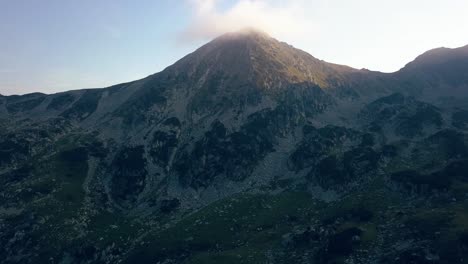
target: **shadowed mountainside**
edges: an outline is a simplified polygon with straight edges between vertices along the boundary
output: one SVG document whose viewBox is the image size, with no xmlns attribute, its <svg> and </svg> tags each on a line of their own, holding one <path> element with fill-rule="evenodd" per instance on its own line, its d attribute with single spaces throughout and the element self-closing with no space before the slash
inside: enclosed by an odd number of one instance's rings
<svg viewBox="0 0 468 264">
<path fill-rule="evenodd" d="M 468 242 L 468 177 L 468 46 L 456 49 L 441 48 L 427 52 L 396 73 L 388 74 L 357 69 L 325 62 L 261 32 L 248 30 L 221 36 L 188 55 L 163 71 L 139 80 L 102 89 L 78 90 L 49 95 L 37 93 L 18 96 L 0 96 L 0 196 L 4 202 L 0 206 L 0 258 L 6 263 L 386 263 L 466 263 Z"/>
</svg>

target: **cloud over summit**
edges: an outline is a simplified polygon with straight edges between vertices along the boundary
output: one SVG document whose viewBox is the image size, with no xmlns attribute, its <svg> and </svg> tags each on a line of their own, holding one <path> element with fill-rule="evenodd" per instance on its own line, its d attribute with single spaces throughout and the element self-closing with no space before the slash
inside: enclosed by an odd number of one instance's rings
<svg viewBox="0 0 468 264">
<path fill-rule="evenodd" d="M 184 41 L 199 40 L 207 40 L 227 32 L 236 31 L 245 28 L 255 28 L 266 32 L 278 38 L 285 38 L 300 34 L 312 33 L 316 28 L 311 19 L 307 17 L 304 11 L 302 1 L 290 1 L 279 3 L 279 1 L 257 0 L 240 0 L 227 7 L 223 7 L 224 2 L 221 0 L 188 0 L 193 12 L 193 21 L 184 31 L 181 36 Z"/>
</svg>

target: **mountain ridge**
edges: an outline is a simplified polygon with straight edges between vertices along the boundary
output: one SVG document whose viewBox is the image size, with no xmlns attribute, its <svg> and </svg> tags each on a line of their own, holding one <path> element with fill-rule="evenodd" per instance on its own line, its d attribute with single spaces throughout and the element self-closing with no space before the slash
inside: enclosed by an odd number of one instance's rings
<svg viewBox="0 0 468 264">
<path fill-rule="evenodd" d="M 415 79 L 414 75 L 421 75 L 419 68 L 411 66 L 418 64 L 416 60 L 397 72 L 389 74 L 354 69 L 347 66 L 328 63 L 318 59 L 307 53 L 272 38 L 265 33 L 252 30 L 238 32 L 228 33 L 217 38 L 196 50 L 160 72 L 136 81 L 114 85 L 101 90 L 95 89 L 72 90 L 69 97 L 82 94 L 89 94 L 93 91 L 99 94 L 119 94 L 114 104 L 114 109 L 123 102 L 122 97 L 131 100 L 146 100 L 151 105 L 148 95 L 143 91 L 145 87 L 151 87 L 152 83 L 164 83 L 168 87 L 185 82 L 192 87 L 203 86 L 206 80 L 214 80 L 223 82 L 228 86 L 235 87 L 231 91 L 223 89 L 226 93 L 218 96 L 245 96 L 255 101 L 260 95 L 256 89 L 266 89 L 267 93 L 278 93 L 278 87 L 287 87 L 297 85 L 317 86 L 321 89 L 328 89 L 328 93 L 336 97 L 348 96 L 352 94 L 355 98 L 373 94 L 373 97 L 390 92 L 396 87 L 403 87 L 407 79 Z M 48 95 L 37 93 L 23 95 L 25 99 L 32 96 L 58 97 L 67 92 Z M 157 92 L 153 86 L 149 93 L 162 100 L 158 95 L 164 93 L 161 87 Z M 421 93 L 420 89 L 415 91 L 412 89 L 395 91 L 412 94 Z M 439 80 L 435 80 L 428 86 L 433 86 L 437 90 Z M 138 97 L 138 93 L 147 99 L 131 99 L 131 97 Z M 243 91 L 237 91 L 240 87 L 244 87 L 246 95 L 242 95 Z M 214 91 L 203 91 L 211 94 Z M 421 79 L 429 79 L 422 75 Z M 453 49 L 454 52 L 463 48 Z M 420 56 L 427 57 L 430 53 Z M 192 91 L 185 91 L 191 93 L 199 93 Z"/>
<path fill-rule="evenodd" d="M 37 93 L 20 96 L 0 97 L 0 196 L 4 201 L 0 207 L 0 258 L 6 263 L 253 263 L 395 263 L 462 263 L 466 260 L 468 185 L 468 92 L 464 69 L 468 59 L 450 55 L 442 66 L 414 65 L 394 74 L 375 73 L 327 63 L 266 35 L 248 31 L 242 34 L 229 34 L 214 40 L 160 72 L 139 80 L 100 89 L 77 90 L 49 95 Z"/>
<path fill-rule="evenodd" d="M 149 78 L 168 69 L 172 68 L 179 63 L 183 63 L 184 59 L 189 59 L 190 55 L 195 53 L 204 47 L 215 41 L 221 41 L 224 37 L 224 40 L 246 38 L 252 37 L 254 36 L 272 40 L 290 47 L 296 50 L 301 53 L 305 53 L 306 55 L 311 57 L 317 61 L 324 62 L 337 67 L 341 69 L 346 69 L 350 71 L 358 72 L 369 71 L 362 69 L 358 70 L 348 66 L 340 64 L 330 63 L 316 58 L 312 55 L 305 51 L 296 48 L 284 42 L 281 42 L 273 38 L 266 33 L 253 28 L 246 28 L 241 30 L 233 32 L 226 33 L 216 38 L 204 45 L 197 49 L 193 52 L 176 61 L 175 63 L 167 67 L 160 72 L 155 73 L 143 78 L 133 81 L 126 82 L 109 86 L 104 88 L 91 88 L 75 89 L 71 91 L 81 90 L 100 89 L 104 89 L 139 81 Z M 374 73 L 388 75 L 393 75 L 401 71 L 414 62 L 417 62 L 418 58 L 426 56 L 438 50 L 443 51 L 462 51 L 468 49 L 468 45 L 456 48 L 445 48 L 443 47 L 430 50 L 420 55 L 411 62 L 407 63 L 403 68 L 397 71 L 390 73 L 384 73 L 377 71 L 370 71 Z M 42 93 L 40 92 L 27 93 L 29 94 Z M 2 95 L 5 96 L 16 96 L 14 95 Z M 57 92 L 58 93 L 62 93 L 67 91 Z"/>
</svg>

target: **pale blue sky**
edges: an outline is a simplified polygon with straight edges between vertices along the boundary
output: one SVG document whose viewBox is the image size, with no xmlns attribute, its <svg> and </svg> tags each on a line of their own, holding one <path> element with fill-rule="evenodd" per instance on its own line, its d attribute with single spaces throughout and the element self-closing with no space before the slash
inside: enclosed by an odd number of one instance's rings
<svg viewBox="0 0 468 264">
<path fill-rule="evenodd" d="M 72 89 L 102 87 L 141 78 L 153 73 L 160 71 L 207 41 L 224 32 L 248 26 L 258 27 L 276 37 L 327 61 L 363 68 L 388 72 L 397 70 L 426 50 L 442 46 L 456 47 L 468 44 L 468 0 L 399 0 L 387 1 L 365 0 L 292 0 L 286 1 L 270 0 L 80 0 L 0 0 L 0 94 L 21 94 L 35 91 L 50 93 Z"/>
</svg>

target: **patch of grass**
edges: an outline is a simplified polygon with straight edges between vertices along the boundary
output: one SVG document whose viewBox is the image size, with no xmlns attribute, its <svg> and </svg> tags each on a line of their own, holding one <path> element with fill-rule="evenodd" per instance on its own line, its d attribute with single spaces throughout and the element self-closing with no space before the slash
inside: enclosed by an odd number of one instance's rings
<svg viewBox="0 0 468 264">
<path fill-rule="evenodd" d="M 95 246 L 102 246 L 111 243 L 115 243 L 119 245 L 124 244 L 138 236 L 142 231 L 142 225 L 134 219 L 120 215 L 121 214 L 104 211 L 101 211 L 95 215 L 91 216 L 86 228 L 89 232 L 86 238 L 88 241 L 92 241 Z"/>
<path fill-rule="evenodd" d="M 191 260 L 185 263 L 200 264 L 216 264 L 220 263 L 231 264 L 235 264 L 242 263 L 242 259 L 241 255 L 234 254 L 230 252 L 209 253 L 205 252 L 196 255 L 190 259 Z"/>
<path fill-rule="evenodd" d="M 293 223 L 288 223 L 292 218 L 295 223 L 307 223 L 316 212 L 317 205 L 308 193 L 283 193 L 278 195 L 239 195 L 219 201 L 185 218 L 170 228 L 148 236 L 145 240 L 149 243 L 143 249 L 129 257 L 129 262 L 162 260 L 166 258 L 173 258 L 183 255 L 189 256 L 193 255 L 200 263 L 211 263 L 199 261 L 205 260 L 210 252 L 225 252 L 223 253 L 213 253 L 218 258 L 235 261 L 229 252 L 236 252 L 244 258 L 245 254 L 254 256 L 255 251 L 264 257 L 263 248 L 270 248 L 280 244 L 281 235 L 291 229 Z"/>
<path fill-rule="evenodd" d="M 452 186 L 451 188 L 455 198 L 458 200 L 462 200 L 466 198 L 468 193 L 468 183 L 460 181 L 461 180 L 455 179 L 452 184 Z"/>
<path fill-rule="evenodd" d="M 266 255 L 269 249 L 268 245 L 262 246 L 254 246 L 246 245 L 248 246 L 239 247 L 234 249 L 217 252 L 206 252 L 198 253 L 190 257 L 185 263 L 198 264 L 212 264 L 224 263 L 228 264 L 232 263 L 234 264 L 249 263 L 267 263 Z"/>
<path fill-rule="evenodd" d="M 31 190 L 29 195 L 30 200 L 27 204 L 26 209 L 34 213 L 39 219 L 43 219 L 44 223 L 40 232 L 44 234 L 39 237 L 39 243 L 57 250 L 64 247 L 70 243 L 73 239 L 79 235 L 74 228 L 75 224 L 75 219 L 79 219 L 85 195 L 83 188 L 83 184 L 88 172 L 88 154 L 87 150 L 74 142 L 70 138 L 68 144 L 59 145 L 59 151 L 43 158 L 37 158 L 33 160 L 33 170 L 35 178 L 28 181 L 26 190 Z"/>
<path fill-rule="evenodd" d="M 369 222 L 381 213 L 386 210 L 388 206 L 399 204 L 402 202 L 400 195 L 396 193 L 390 193 L 386 191 L 385 183 L 382 177 L 377 177 L 366 185 L 363 190 L 358 190 L 349 194 L 341 199 L 327 206 L 320 215 L 320 219 L 324 222 L 331 222 L 338 218 L 342 218 L 346 220 L 360 222 Z"/>
<path fill-rule="evenodd" d="M 439 231 L 443 228 L 448 227 L 450 223 L 453 216 L 450 213 L 450 211 L 443 209 L 435 209 L 429 210 L 425 209 L 421 209 L 409 218 L 405 223 L 408 226 L 413 227 L 415 231 L 421 232 L 421 234 L 433 235 L 434 233 Z"/>
<path fill-rule="evenodd" d="M 461 204 L 463 205 L 457 205 L 454 209 L 455 215 L 453 219 L 453 222 L 455 231 L 460 232 L 468 230 L 468 207 L 465 203 L 465 205 Z"/>
</svg>

